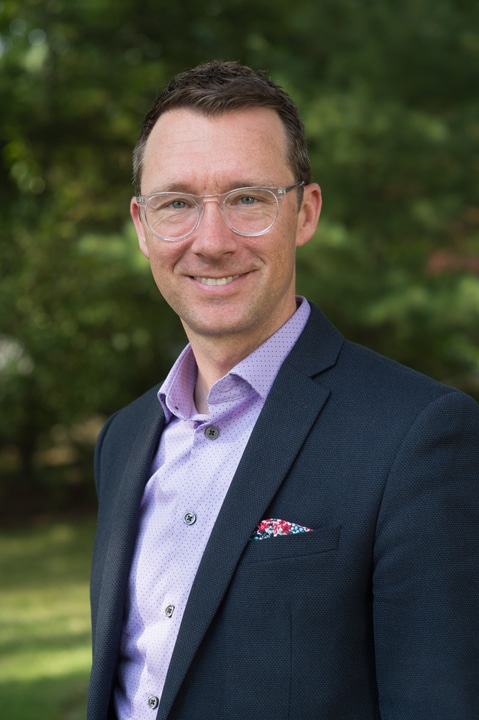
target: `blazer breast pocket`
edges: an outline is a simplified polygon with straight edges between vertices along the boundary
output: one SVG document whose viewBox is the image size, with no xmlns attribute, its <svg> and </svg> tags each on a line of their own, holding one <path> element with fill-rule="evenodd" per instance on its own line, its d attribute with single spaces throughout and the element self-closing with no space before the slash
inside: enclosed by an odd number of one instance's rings
<svg viewBox="0 0 479 720">
<path fill-rule="evenodd" d="M 318 554 L 336 550 L 339 545 L 341 527 L 322 527 L 309 532 L 286 535 L 259 540 L 250 540 L 241 560 L 242 564 L 256 563 Z"/>
</svg>

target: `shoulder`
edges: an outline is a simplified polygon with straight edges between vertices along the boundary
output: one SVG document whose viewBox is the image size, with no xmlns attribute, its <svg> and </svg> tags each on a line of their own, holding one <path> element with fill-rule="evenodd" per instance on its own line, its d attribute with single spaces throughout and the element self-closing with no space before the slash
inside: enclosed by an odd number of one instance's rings
<svg viewBox="0 0 479 720">
<path fill-rule="evenodd" d="M 453 403 L 465 404 L 479 411 L 476 401 L 458 389 L 441 382 L 353 342 L 345 341 L 337 363 L 338 379 L 346 392 L 358 394 L 365 401 L 369 398 L 385 402 L 390 402 L 395 410 L 399 411 L 410 405 L 416 411 L 442 398 L 446 398 Z"/>
<path fill-rule="evenodd" d="M 99 437 L 99 441 L 109 432 L 113 429 L 115 433 L 121 435 L 124 431 L 131 435 L 132 423 L 136 422 L 148 412 L 151 412 L 152 408 L 158 407 L 158 413 L 161 414 L 161 407 L 158 398 L 158 392 L 161 386 L 161 382 L 145 392 L 126 406 L 113 413 L 107 420 L 104 425 Z"/>
<path fill-rule="evenodd" d="M 435 447 L 463 447 L 463 452 L 474 460 L 477 473 L 479 441 L 479 405 L 472 397 L 457 389 L 437 381 L 425 375 L 361 346 L 346 342 L 338 362 L 338 371 L 336 377 L 331 376 L 332 394 L 343 408 L 351 408 L 351 414 L 355 419 L 361 418 L 366 429 L 387 445 L 388 436 L 414 443 L 420 442 L 433 443 Z"/>
<path fill-rule="evenodd" d="M 125 464 L 132 447 L 146 432 L 145 427 L 158 426 L 163 417 L 163 411 L 157 396 L 160 384 L 150 389 L 127 405 L 110 416 L 104 425 L 97 440 L 95 452 L 95 477 L 99 478 L 101 467 L 121 467 Z"/>
<path fill-rule="evenodd" d="M 383 420 L 389 424 L 395 425 L 400 419 L 407 424 L 412 421 L 430 405 L 467 408 L 467 412 L 475 417 L 479 415 L 479 405 L 471 398 L 460 391 L 401 364 L 366 347 L 345 339 L 329 320 L 313 304 L 310 320 L 288 360 L 309 375 L 314 381 L 328 390 L 331 405 L 345 417 L 362 418 L 363 423 L 373 418 L 376 426 Z"/>
</svg>

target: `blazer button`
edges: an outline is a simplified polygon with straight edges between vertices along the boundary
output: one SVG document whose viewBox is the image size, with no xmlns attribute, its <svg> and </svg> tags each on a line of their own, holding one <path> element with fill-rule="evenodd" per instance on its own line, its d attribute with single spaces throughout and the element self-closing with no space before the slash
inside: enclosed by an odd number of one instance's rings
<svg viewBox="0 0 479 720">
<path fill-rule="evenodd" d="M 148 698 L 148 705 L 150 709 L 155 709 L 158 707 L 159 703 L 159 699 L 157 696 L 153 696 L 153 695 Z"/>
</svg>

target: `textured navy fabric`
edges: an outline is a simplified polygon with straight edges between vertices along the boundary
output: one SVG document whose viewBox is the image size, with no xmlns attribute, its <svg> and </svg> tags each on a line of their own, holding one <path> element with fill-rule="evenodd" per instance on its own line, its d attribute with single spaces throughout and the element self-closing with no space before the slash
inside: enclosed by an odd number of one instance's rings
<svg viewBox="0 0 479 720">
<path fill-rule="evenodd" d="M 479 713 L 479 406 L 470 398 L 348 341 L 314 307 L 308 325 L 278 374 L 233 480 L 207 546 L 190 595 L 157 714 L 158 720 L 337 720 L 475 720 Z M 87 720 L 107 720 L 121 630 L 124 599 L 137 527 L 139 503 L 162 428 L 162 415 L 154 389 L 111 418 L 98 441 L 96 460 L 99 518 L 92 573 L 93 662 Z M 254 543 L 250 539 L 262 518 L 287 518 L 313 531 Z"/>
</svg>

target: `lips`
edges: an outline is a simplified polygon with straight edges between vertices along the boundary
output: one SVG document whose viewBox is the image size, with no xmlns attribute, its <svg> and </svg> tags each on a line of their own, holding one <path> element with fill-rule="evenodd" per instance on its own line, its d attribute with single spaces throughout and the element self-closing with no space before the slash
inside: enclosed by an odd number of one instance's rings
<svg viewBox="0 0 479 720">
<path fill-rule="evenodd" d="M 205 277 L 195 276 L 194 279 L 202 284 L 209 285 L 225 285 L 237 279 L 240 275 L 233 275 L 235 276 L 220 277 L 222 278 Z"/>
</svg>

